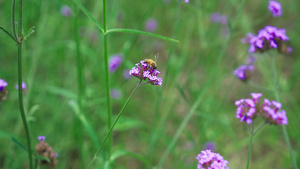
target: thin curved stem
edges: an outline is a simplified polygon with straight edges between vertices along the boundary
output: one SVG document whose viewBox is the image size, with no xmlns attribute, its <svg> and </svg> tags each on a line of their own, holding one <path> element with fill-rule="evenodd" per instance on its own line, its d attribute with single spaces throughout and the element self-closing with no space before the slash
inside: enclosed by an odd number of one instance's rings
<svg viewBox="0 0 300 169">
<path fill-rule="evenodd" d="M 15 20 L 15 6 L 16 8 L 15 0 L 12 0 L 12 13 L 11 24 L 14 37 L 14 39 L 18 39 L 18 38 L 15 26 L 16 26 L 15 23 L 16 25 Z"/>
<path fill-rule="evenodd" d="M 0 27 L 0 29 L 13 39 L 17 44 L 19 42 L 12 36 L 14 35 L 12 35 L 6 30 L 2 27 Z"/>
<path fill-rule="evenodd" d="M 253 135 L 254 136 L 252 133 L 250 136 L 249 145 L 248 154 L 247 163 L 247 167 L 245 168 L 249 169 L 251 156 L 252 148 Z"/>
<path fill-rule="evenodd" d="M 124 110 L 133 96 L 137 89 L 141 84 L 142 80 L 140 80 L 140 81 L 132 92 L 130 96 L 129 97 L 120 111 L 116 119 L 113 124 L 110 128 L 109 132 L 106 135 L 103 142 L 95 154 L 94 157 L 90 163 L 87 169 L 91 169 L 90 168 L 95 160 L 96 160 L 98 155 L 101 151 L 105 144 L 108 138 L 111 134 L 113 129 L 114 129 L 115 126 L 122 114 Z"/>
<path fill-rule="evenodd" d="M 274 93 L 276 100 L 276 101 L 280 102 L 280 96 L 278 88 L 278 80 L 276 68 L 276 61 L 274 56 L 268 55 L 271 57 L 272 61 L 272 69 L 273 79 L 274 89 Z M 289 152 L 292 162 L 294 169 L 298 169 L 295 157 L 294 156 L 292 148 L 290 141 L 289 136 L 287 132 L 286 127 L 285 125 L 281 125 L 281 126 L 285 140 L 286 143 L 288 147 Z"/>
<path fill-rule="evenodd" d="M 18 85 L 19 101 L 19 105 L 21 116 L 23 123 L 24 126 L 27 143 L 27 148 L 29 159 L 30 169 L 33 169 L 33 162 L 31 149 L 31 145 L 29 129 L 27 122 L 25 113 L 24 109 L 23 100 L 23 91 L 21 85 L 22 87 L 22 42 L 21 42 L 19 43 L 18 44 Z M 22 0 L 19 0 L 19 10 L 18 29 L 18 33 L 19 37 L 22 37 Z"/>
</svg>

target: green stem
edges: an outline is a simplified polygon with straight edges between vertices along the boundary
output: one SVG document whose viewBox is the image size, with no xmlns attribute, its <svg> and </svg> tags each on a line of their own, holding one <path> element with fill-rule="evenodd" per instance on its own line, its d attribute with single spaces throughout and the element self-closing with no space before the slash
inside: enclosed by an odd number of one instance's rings
<svg viewBox="0 0 300 169">
<path fill-rule="evenodd" d="M 272 60 L 272 72 L 273 76 L 274 90 L 274 96 L 275 94 L 276 101 L 280 102 L 280 97 L 278 87 L 278 83 L 276 67 L 276 61 L 274 56 L 270 56 Z M 294 156 L 292 148 L 290 141 L 289 136 L 287 132 L 286 127 L 285 125 L 281 125 L 282 130 L 284 135 L 285 141 L 288 147 L 289 152 L 292 162 L 294 169 L 298 169 L 295 157 Z"/>
<path fill-rule="evenodd" d="M 0 27 L 0 29 L 13 39 L 17 44 L 19 42 L 6 30 L 2 27 Z"/>
<path fill-rule="evenodd" d="M 78 96 L 77 101 L 79 109 L 79 113 L 81 114 L 83 109 L 83 98 L 84 90 L 83 86 L 82 69 L 82 59 L 80 53 L 80 41 L 78 33 L 78 14 L 79 10 L 77 5 L 75 11 L 75 16 L 74 21 L 75 31 L 74 33 L 76 45 L 76 51 L 77 69 L 77 78 Z M 85 165 L 84 155 L 83 138 L 83 128 L 81 124 L 80 123 L 78 128 L 77 135 L 78 135 L 77 137 L 80 150 L 81 165 L 83 169 Z M 78 122 L 80 121 L 78 120 L 77 120 Z"/>
<path fill-rule="evenodd" d="M 24 126 L 27 143 L 27 148 L 29 159 L 30 169 L 33 169 L 33 161 L 32 157 L 31 146 L 30 135 L 28 126 L 24 109 L 23 100 L 22 80 L 22 42 L 19 42 L 18 45 L 18 85 L 19 101 L 19 105 L 21 116 L 23 123 Z M 18 29 L 18 33 L 19 37 L 22 37 L 22 0 L 19 0 L 19 10 Z"/>
<path fill-rule="evenodd" d="M 113 124 L 110 128 L 110 129 L 106 135 L 103 142 L 95 154 L 94 157 L 90 163 L 87 169 L 91 169 L 90 168 L 95 160 L 96 160 L 98 155 L 101 151 L 105 144 L 108 138 L 111 134 L 111 133 L 115 126 L 122 114 L 124 110 L 133 96 L 137 89 L 141 84 L 142 80 L 140 80 L 140 81 L 132 92 L 130 96 L 129 97 L 120 111 L 116 119 Z"/>
<path fill-rule="evenodd" d="M 12 0 L 12 13 L 11 24 L 13 32 L 14 38 L 14 40 L 18 39 L 17 33 L 15 27 L 16 26 L 15 23 L 15 6 L 16 8 L 15 0 Z"/>
<path fill-rule="evenodd" d="M 247 165 L 247 169 L 249 169 L 251 156 L 252 148 L 253 135 L 254 136 L 252 133 L 250 136 L 249 145 L 248 154 Z"/>
</svg>

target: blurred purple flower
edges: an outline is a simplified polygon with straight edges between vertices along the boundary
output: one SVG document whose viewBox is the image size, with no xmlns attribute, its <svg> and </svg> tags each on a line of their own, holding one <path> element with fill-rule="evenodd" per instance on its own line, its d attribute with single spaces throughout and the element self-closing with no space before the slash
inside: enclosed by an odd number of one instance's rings
<svg viewBox="0 0 300 169">
<path fill-rule="evenodd" d="M 249 41 L 250 46 L 248 51 L 251 53 L 258 51 L 262 52 L 273 48 L 282 48 L 282 44 L 283 45 L 281 42 L 290 40 L 288 39 L 290 38 L 286 35 L 286 31 L 287 30 L 278 28 L 271 26 L 266 26 L 266 27 L 260 30 L 256 36 L 251 37 L 251 38 Z"/>
<path fill-rule="evenodd" d="M 110 91 L 111 95 L 111 97 L 115 99 L 120 99 L 120 98 L 122 94 L 120 90 L 116 89 L 111 89 L 111 93 Z"/>
<path fill-rule="evenodd" d="M 246 38 L 242 38 L 241 41 L 243 43 L 249 43 L 251 38 L 255 36 L 253 33 L 247 33 L 247 37 Z"/>
<path fill-rule="evenodd" d="M 44 136 L 38 136 L 38 140 L 43 141 L 45 141 L 46 137 Z"/>
<path fill-rule="evenodd" d="M 73 13 L 70 7 L 66 5 L 65 5 L 61 7 L 60 11 L 62 15 L 66 17 L 71 17 L 69 16 L 73 15 Z"/>
<path fill-rule="evenodd" d="M 185 3 L 188 3 L 190 1 L 188 0 L 184 0 Z"/>
<path fill-rule="evenodd" d="M 0 79 L 0 90 L 1 92 L 4 88 L 5 87 L 9 84 L 5 81 L 6 80 Z"/>
<path fill-rule="evenodd" d="M 272 11 L 272 13 L 274 17 L 278 17 L 282 15 L 282 11 L 281 4 L 279 2 L 275 1 L 271 1 L 273 0 L 269 1 L 269 3 L 268 8 L 271 13 Z"/>
<path fill-rule="evenodd" d="M 131 75 L 129 73 L 130 70 L 126 69 L 123 71 L 123 75 L 124 79 L 128 80 L 129 78 L 130 80 Z"/>
<path fill-rule="evenodd" d="M 144 27 L 146 31 L 153 32 L 155 32 L 157 28 L 157 24 L 158 25 L 156 20 L 153 18 L 149 18 L 145 23 Z"/>
<path fill-rule="evenodd" d="M 27 86 L 25 82 L 22 82 L 22 90 L 26 90 L 27 88 Z M 18 91 L 18 83 L 15 87 Z"/>
<path fill-rule="evenodd" d="M 220 13 L 218 12 L 211 14 L 211 21 L 217 23 L 221 23 L 222 25 L 226 25 L 228 21 L 227 20 L 227 16 L 225 15 L 220 15 Z"/>
<path fill-rule="evenodd" d="M 123 60 L 120 54 L 116 54 L 116 55 L 111 56 L 109 60 L 109 72 L 112 73 L 116 71 L 119 66 L 122 62 Z"/>
<path fill-rule="evenodd" d="M 228 161 L 224 160 L 222 156 L 221 155 L 217 153 L 211 152 L 211 150 L 203 150 L 205 151 L 201 151 L 201 153 L 197 155 L 196 159 L 197 159 L 199 163 L 198 164 L 197 168 L 200 169 L 229 169 L 228 165 L 227 167 Z"/>
<path fill-rule="evenodd" d="M 208 150 L 215 151 L 216 149 L 216 144 L 213 142 L 208 142 L 204 144 L 203 149 Z"/>
<path fill-rule="evenodd" d="M 129 74 L 134 76 L 142 80 L 146 80 L 147 82 L 145 83 L 151 83 L 153 85 L 162 85 L 162 79 L 156 76 L 160 73 L 158 70 L 152 68 L 148 63 L 144 63 L 144 60 L 143 60 L 139 62 L 141 63 L 137 63 L 135 68 L 134 66 L 129 72 Z"/>
<path fill-rule="evenodd" d="M 240 66 L 236 69 L 233 71 L 233 74 L 237 76 L 240 80 L 247 80 L 251 75 L 255 68 L 254 65 L 242 65 Z"/>
</svg>

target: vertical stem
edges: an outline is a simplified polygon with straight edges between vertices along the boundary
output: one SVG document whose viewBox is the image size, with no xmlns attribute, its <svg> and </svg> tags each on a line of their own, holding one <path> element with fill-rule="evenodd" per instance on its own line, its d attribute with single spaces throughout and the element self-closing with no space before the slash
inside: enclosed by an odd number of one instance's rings
<svg viewBox="0 0 300 169">
<path fill-rule="evenodd" d="M 22 81 L 22 40 L 18 39 L 19 43 L 18 41 L 18 85 L 19 101 L 19 105 L 21 116 L 23 123 L 24 126 L 27 143 L 27 148 L 29 159 L 30 169 L 33 169 L 33 162 L 32 157 L 31 146 L 29 130 L 27 122 L 23 104 L 23 100 Z M 19 0 L 19 6 L 18 11 L 19 9 L 18 27 L 18 37 L 21 38 L 22 38 L 22 0 Z"/>
<path fill-rule="evenodd" d="M 110 128 L 108 133 L 107 133 L 103 142 L 95 154 L 94 157 L 90 163 L 87 169 L 91 169 L 90 168 L 95 160 L 96 160 L 98 155 L 101 151 L 110 135 L 111 135 L 112 131 L 113 130 L 115 126 L 122 114 L 124 110 L 133 96 L 137 89 L 141 84 L 142 80 L 140 80 L 140 81 L 132 92 L 130 96 L 129 97 L 120 111 L 116 119 L 113 124 Z"/>
<path fill-rule="evenodd" d="M 107 40 L 107 36 L 106 31 L 107 33 L 106 15 L 106 0 L 103 0 L 103 22 L 104 34 L 103 32 L 104 38 L 103 42 L 104 48 L 104 56 L 105 72 L 106 90 L 107 109 L 107 120 L 108 130 L 111 126 L 111 111 L 110 88 L 109 67 L 108 69 L 108 51 Z M 108 150 L 107 148 L 108 154 L 108 159 L 110 159 L 112 137 L 111 136 L 108 140 Z"/>
<path fill-rule="evenodd" d="M 276 100 L 276 101 L 280 102 L 280 97 L 278 89 L 278 82 L 276 68 L 276 61 L 274 56 L 270 56 L 272 60 L 272 71 L 273 77 L 274 89 L 274 93 Z M 285 141 L 288 147 L 289 152 L 292 162 L 294 169 L 298 169 L 295 157 L 294 156 L 292 148 L 290 141 L 289 136 L 287 132 L 286 127 L 285 125 L 281 125 L 282 130 L 284 135 Z"/>
<path fill-rule="evenodd" d="M 75 32 L 76 50 L 77 69 L 77 78 L 78 96 L 77 101 L 79 109 L 79 112 L 82 113 L 83 107 L 83 96 L 84 90 L 83 86 L 82 69 L 82 59 L 80 53 L 80 41 L 78 33 L 78 7 L 76 4 L 74 23 L 75 29 L 74 34 Z M 84 168 L 85 164 L 84 156 L 83 139 L 83 129 L 82 125 L 79 120 L 75 120 L 77 121 L 77 125 L 79 125 L 78 129 L 77 127 L 78 132 L 77 133 L 77 137 L 80 149 L 80 153 L 81 163 L 82 168 Z"/>
<path fill-rule="evenodd" d="M 249 169 L 251 156 L 252 148 L 253 135 L 254 136 L 251 132 L 249 143 L 248 155 L 247 164 L 247 169 Z"/>
</svg>

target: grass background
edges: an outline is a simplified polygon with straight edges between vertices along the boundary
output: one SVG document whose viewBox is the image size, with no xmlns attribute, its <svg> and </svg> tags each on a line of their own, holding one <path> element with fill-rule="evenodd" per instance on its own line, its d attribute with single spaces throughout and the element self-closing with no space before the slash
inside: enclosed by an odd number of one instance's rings
<svg viewBox="0 0 300 169">
<path fill-rule="evenodd" d="M 247 1 L 241 11 L 241 1 L 235 0 L 206 1 L 196 0 L 186 4 L 173 0 L 168 3 L 158 0 L 144 1 L 107 0 L 107 28 L 129 28 L 143 30 L 147 18 L 156 18 L 158 25 L 157 34 L 178 39 L 181 43 L 174 43 L 142 35 L 116 33 L 108 35 L 108 56 L 120 53 L 124 55 L 124 60 L 116 72 L 110 74 L 112 88 L 122 91 L 121 99 L 112 99 L 112 111 L 114 120 L 139 79 L 133 78 L 127 80 L 123 78 L 123 70 L 132 68 L 134 64 L 145 58 L 153 58 L 156 53 L 160 55 L 157 63 L 163 79 L 163 87 L 146 85 L 139 88 L 127 107 L 113 133 L 112 157 L 116 157 L 111 168 L 124 169 L 153 168 L 159 164 L 184 118 L 189 114 L 195 102 L 199 102 L 194 113 L 180 134 L 176 143 L 161 166 L 166 169 L 183 168 L 196 168 L 197 163 L 196 156 L 202 150 L 205 143 L 212 142 L 216 143 L 218 152 L 229 162 L 229 168 L 237 169 L 246 167 L 249 136 L 245 125 L 235 118 L 235 100 L 250 97 L 251 92 L 262 92 L 264 98 L 275 99 L 274 94 L 249 85 L 240 81 L 231 73 L 248 58 L 248 45 L 239 42 L 249 31 L 254 33 L 267 25 L 285 28 L 290 39 L 289 43 L 295 50 L 289 55 L 281 55 L 273 52 L 278 69 L 281 101 L 289 119 L 287 128 L 298 165 L 299 161 L 299 103 L 300 63 L 298 46 L 300 42 L 299 1 L 295 0 L 280 1 L 283 8 L 283 16 L 275 19 L 267 9 L 268 1 Z M 92 158 L 108 130 L 107 125 L 104 66 L 102 36 L 92 21 L 79 11 L 79 31 L 74 28 L 74 15 L 68 18 L 61 15 L 60 10 L 63 5 L 69 5 L 75 13 L 75 4 L 71 1 L 45 0 L 41 1 L 27 0 L 23 6 L 23 24 L 24 32 L 32 26 L 36 26 L 36 32 L 24 42 L 23 53 L 23 78 L 29 87 L 25 97 L 25 108 L 30 127 L 32 144 L 38 143 L 37 136 L 46 135 L 47 141 L 59 155 L 57 168 L 85 168 Z M 12 136 L 25 145 L 25 137 L 18 107 L 16 84 L 17 80 L 17 45 L 3 33 L 0 33 L 0 78 L 7 80 L 9 93 L 7 100 L 0 103 L 0 168 L 7 169 L 28 168 L 28 154 L 11 140 Z M 251 165 L 253 169 L 273 168 L 280 169 L 292 167 L 287 147 L 280 127 L 272 126 L 265 126 L 254 139 Z M 83 115 L 94 131 L 93 134 L 82 125 L 83 117 L 76 115 L 77 85 L 76 49 L 75 36 L 77 32 L 80 37 L 81 55 L 83 59 L 84 85 L 84 102 Z M 250 79 L 258 85 L 273 88 L 270 60 L 269 56 L 257 54 L 256 71 Z M 10 23 L 11 1 L 0 1 L 0 25 L 11 31 Z M 101 24 L 102 22 L 102 1 L 90 1 L 81 2 Z M 232 30 L 226 25 L 210 22 L 210 15 L 216 12 L 227 15 L 230 25 L 237 24 Z M 98 159 L 93 168 L 102 168 L 103 162 Z M 241 14 L 238 19 L 239 9 Z"/>
</svg>

